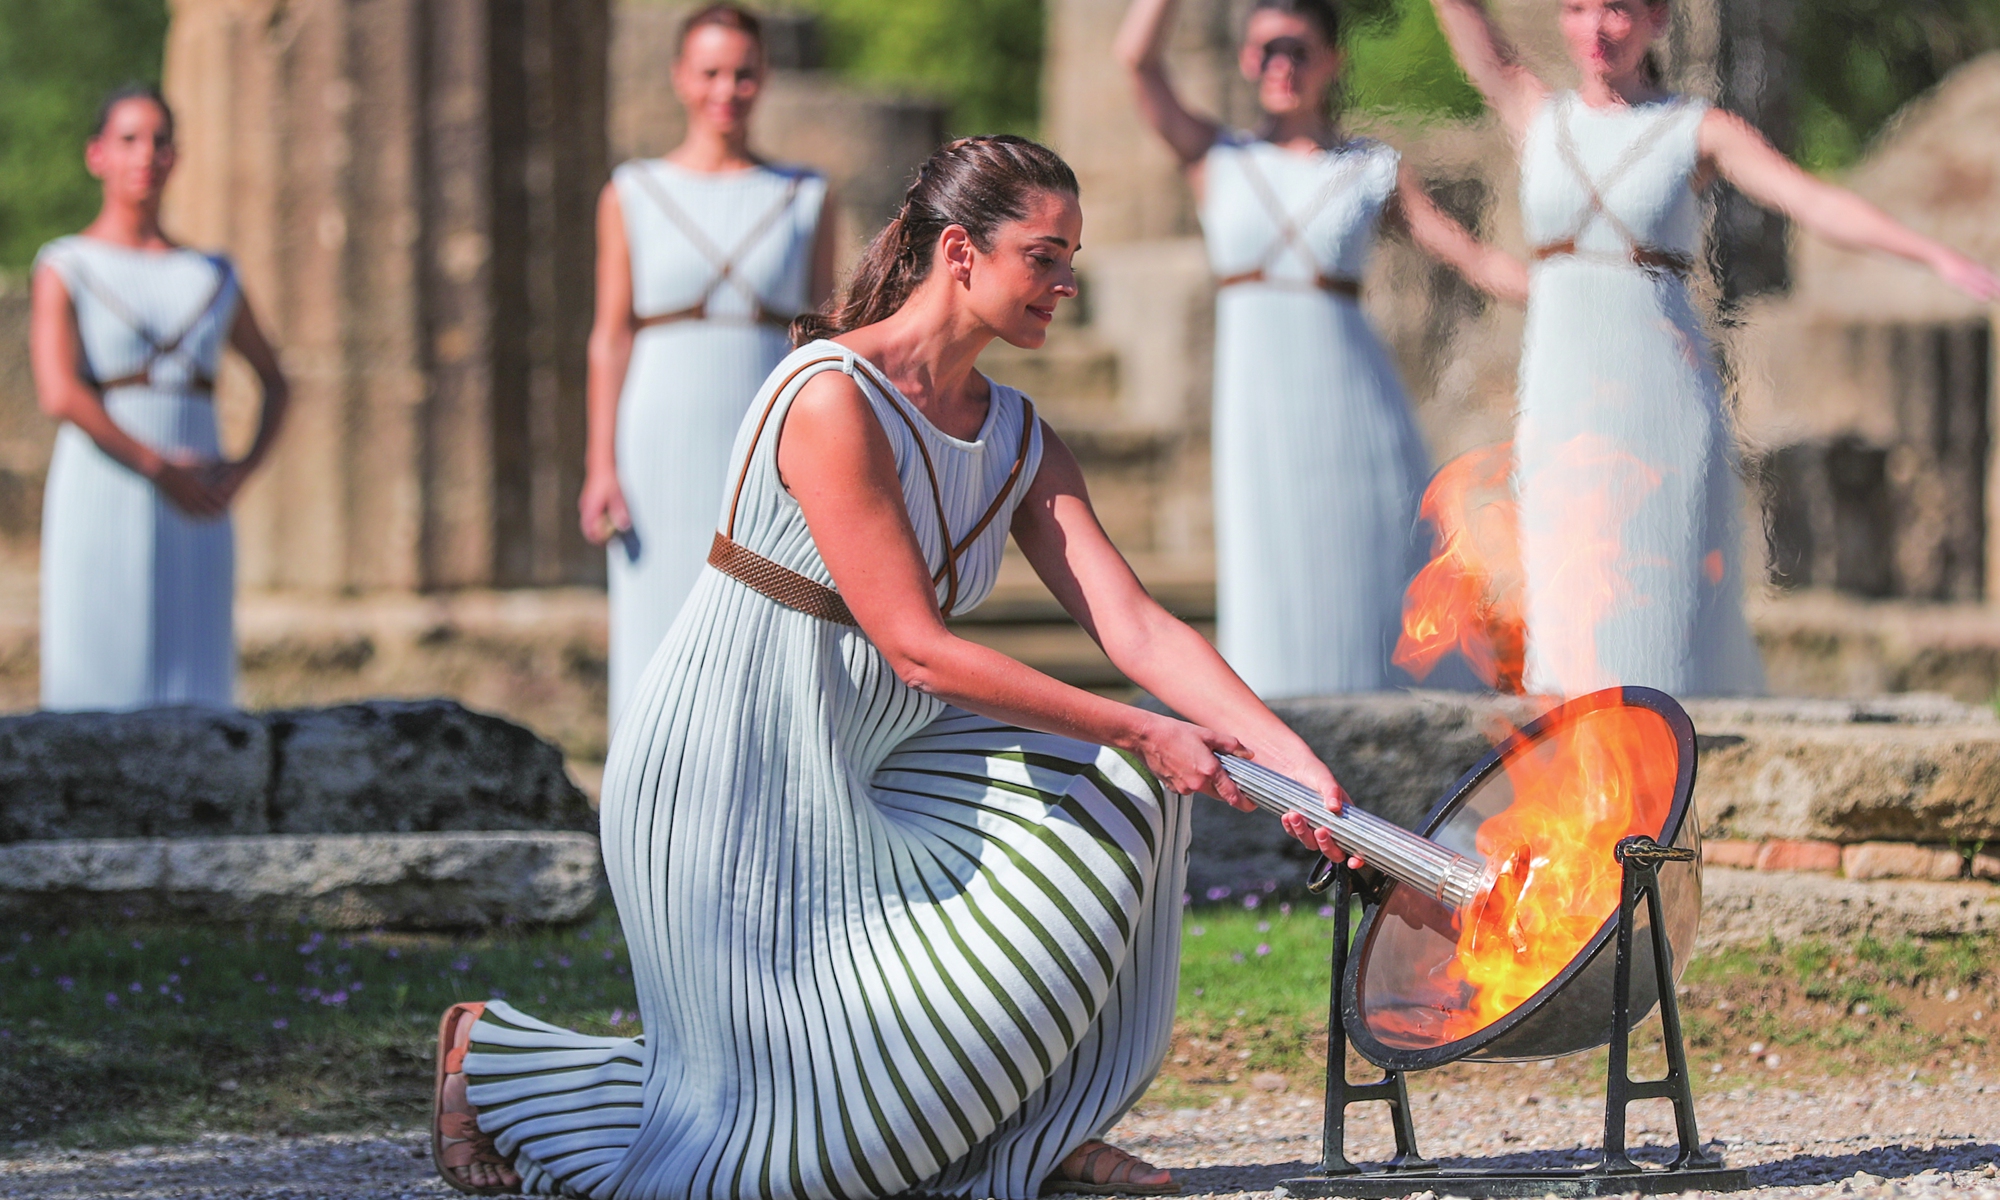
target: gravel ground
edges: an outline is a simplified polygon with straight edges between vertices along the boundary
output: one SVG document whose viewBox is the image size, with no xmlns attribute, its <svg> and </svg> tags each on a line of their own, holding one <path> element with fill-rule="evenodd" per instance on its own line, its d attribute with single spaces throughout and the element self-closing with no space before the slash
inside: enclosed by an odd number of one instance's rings
<svg viewBox="0 0 2000 1200">
<path fill-rule="evenodd" d="M 1931 1086 L 1878 1079 L 1841 1079 L 1810 1093 L 1768 1088 L 1706 1093 L 1700 1104 L 1701 1129 L 1732 1166 L 1748 1166 L 1760 1200 L 1836 1195 L 1878 1200 L 1902 1196 L 1962 1196 L 1969 1200 L 2000 1200 L 2000 1088 L 1962 1079 Z M 370 1135 L 294 1138 L 211 1135 L 188 1145 L 108 1151 L 52 1151 L 19 1145 L 0 1159 L 0 1200 L 225 1200 L 390 1200 L 453 1195 L 432 1175 L 422 1132 L 407 1130 Z M 1179 1172 L 1189 1194 L 1276 1200 L 1282 1179 L 1302 1173 L 1318 1154 L 1320 1101 L 1291 1093 L 1255 1093 L 1201 1110 L 1139 1111 L 1114 1131 L 1114 1141 Z M 1420 1077 L 1412 1097 L 1422 1150 L 1450 1160 L 1483 1159 L 1488 1166 L 1556 1165 L 1576 1161 L 1601 1130 L 1602 1102 L 1527 1069 L 1502 1069 L 1430 1086 Z M 1357 1107 L 1349 1154 L 1358 1159 L 1385 1156 L 1390 1143 L 1379 1106 Z M 1664 1103 L 1650 1102 L 1632 1108 L 1631 1139 L 1636 1147 L 1671 1141 L 1671 1112 Z"/>
</svg>

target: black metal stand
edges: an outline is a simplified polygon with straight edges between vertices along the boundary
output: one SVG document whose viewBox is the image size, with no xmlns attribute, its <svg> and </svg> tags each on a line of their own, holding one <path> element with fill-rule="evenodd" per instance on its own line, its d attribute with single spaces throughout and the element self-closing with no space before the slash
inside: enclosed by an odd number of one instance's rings
<svg viewBox="0 0 2000 1200">
<path fill-rule="evenodd" d="M 1322 864 L 1313 879 L 1314 890 L 1332 889 L 1335 907 L 1324 1149 L 1319 1173 L 1282 1182 L 1293 1196 L 1386 1200 L 1425 1191 L 1457 1197 L 1567 1197 L 1739 1190 L 1751 1186 L 1745 1170 L 1727 1168 L 1700 1147 L 1671 966 L 1671 949 L 1664 935 L 1649 937 L 1658 989 L 1668 1073 L 1659 1080 L 1633 1080 L 1629 1073 L 1632 961 L 1637 906 L 1644 899 L 1652 931 L 1663 929 L 1664 914 L 1657 871 L 1662 862 L 1690 860 L 1692 852 L 1638 836 L 1621 840 L 1615 851 L 1623 876 L 1616 944 L 1613 1036 L 1609 1050 L 1603 1159 L 1582 1168 L 1519 1169 L 1445 1168 L 1423 1159 L 1418 1152 L 1403 1071 L 1387 1070 L 1379 1081 L 1354 1083 L 1346 1075 L 1348 1046 L 1341 993 L 1353 930 L 1353 881 L 1345 863 Z M 1633 1100 L 1667 1098 L 1675 1108 L 1678 1154 L 1668 1168 L 1646 1168 L 1630 1159 L 1626 1143 L 1626 1110 Z M 1382 1166 L 1362 1169 L 1345 1155 L 1346 1107 L 1371 1100 L 1388 1104 L 1397 1148 L 1395 1156 Z"/>
</svg>

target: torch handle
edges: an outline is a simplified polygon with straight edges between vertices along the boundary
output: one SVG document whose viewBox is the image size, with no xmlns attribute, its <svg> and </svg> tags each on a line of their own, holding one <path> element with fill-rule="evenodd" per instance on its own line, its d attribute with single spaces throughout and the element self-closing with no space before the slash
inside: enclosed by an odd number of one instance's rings
<svg viewBox="0 0 2000 1200">
<path fill-rule="evenodd" d="M 1242 758 L 1222 754 L 1220 764 L 1242 793 L 1261 807 L 1278 815 L 1297 812 L 1318 828 L 1327 830 L 1339 846 L 1400 882 L 1433 896 L 1457 912 L 1466 911 L 1488 886 L 1486 863 L 1481 858 L 1462 855 L 1347 802 L 1338 812 L 1328 812 L 1321 794 L 1294 779 Z"/>
</svg>

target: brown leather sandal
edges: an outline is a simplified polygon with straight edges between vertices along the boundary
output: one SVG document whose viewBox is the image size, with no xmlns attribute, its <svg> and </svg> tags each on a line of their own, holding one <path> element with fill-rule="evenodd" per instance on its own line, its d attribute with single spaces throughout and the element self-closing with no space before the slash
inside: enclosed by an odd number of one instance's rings
<svg viewBox="0 0 2000 1200">
<path fill-rule="evenodd" d="M 1075 1194 L 1113 1196 L 1160 1196 L 1181 1194 L 1180 1184 L 1172 1179 L 1155 1183 L 1134 1182 L 1134 1176 L 1160 1169 L 1123 1150 L 1097 1139 L 1085 1142 L 1069 1155 L 1045 1181 L 1041 1190 L 1043 1195 Z M 1063 1168 L 1074 1160 L 1073 1175 Z M 1106 1156 L 1113 1160 L 1105 1167 Z"/>
<path fill-rule="evenodd" d="M 497 1166 L 512 1172 L 511 1163 L 497 1152 L 493 1139 L 478 1127 L 476 1113 L 468 1104 L 463 1110 L 447 1110 L 446 1087 L 451 1076 L 462 1076 L 466 1046 L 459 1044 L 460 1034 L 483 1016 L 484 1003 L 460 1003 L 447 1008 L 440 1021 L 433 1110 L 432 1158 L 440 1177 L 455 1190 L 470 1195 L 520 1195 L 519 1174 L 512 1183 L 484 1185 L 470 1182 L 467 1169 L 477 1165 Z"/>
</svg>

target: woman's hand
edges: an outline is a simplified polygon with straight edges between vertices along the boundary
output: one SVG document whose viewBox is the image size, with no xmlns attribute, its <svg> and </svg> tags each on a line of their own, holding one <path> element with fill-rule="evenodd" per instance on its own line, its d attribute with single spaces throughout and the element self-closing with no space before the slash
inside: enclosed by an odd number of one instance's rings
<svg viewBox="0 0 2000 1200">
<path fill-rule="evenodd" d="M 226 513 L 233 491 L 227 495 L 212 482 L 213 468 L 221 464 L 201 464 L 186 458 L 163 459 L 149 477 L 154 486 L 173 504 L 191 517 L 210 520 Z"/>
<path fill-rule="evenodd" d="M 1940 247 L 1940 251 L 1932 265 L 1934 271 L 1945 281 L 1971 297 L 1987 303 L 2000 302 L 2000 276 L 1977 261 L 1956 251 Z"/>
<path fill-rule="evenodd" d="M 1349 854 L 1334 841 L 1331 834 L 1315 825 L 1302 814 L 1290 813 L 1280 819 L 1285 831 L 1308 849 L 1337 861 L 1344 856 L 1350 868 L 1359 869 L 1365 864 L 1359 856 Z M 1348 796 L 1326 765 L 1315 757 L 1308 762 L 1274 767 L 1318 792 L 1325 800 L 1328 813 L 1337 813 L 1347 804 Z"/>
<path fill-rule="evenodd" d="M 1243 795 L 1221 767 L 1217 754 L 1250 757 L 1249 749 L 1233 737 L 1180 720 L 1159 716 L 1143 727 L 1133 748 L 1140 755 L 1150 771 L 1169 789 L 1182 794 L 1207 793 L 1244 812 L 1255 810 L 1255 803 Z"/>
<path fill-rule="evenodd" d="M 603 545 L 615 535 L 632 529 L 628 508 L 615 472 L 606 470 L 588 471 L 579 499 L 580 523 L 584 536 L 594 544 Z"/>
<path fill-rule="evenodd" d="M 246 457 L 238 460 L 217 462 L 204 465 L 198 470 L 204 481 L 221 500 L 225 507 L 232 506 L 238 494 L 259 465 L 256 457 Z"/>
</svg>

